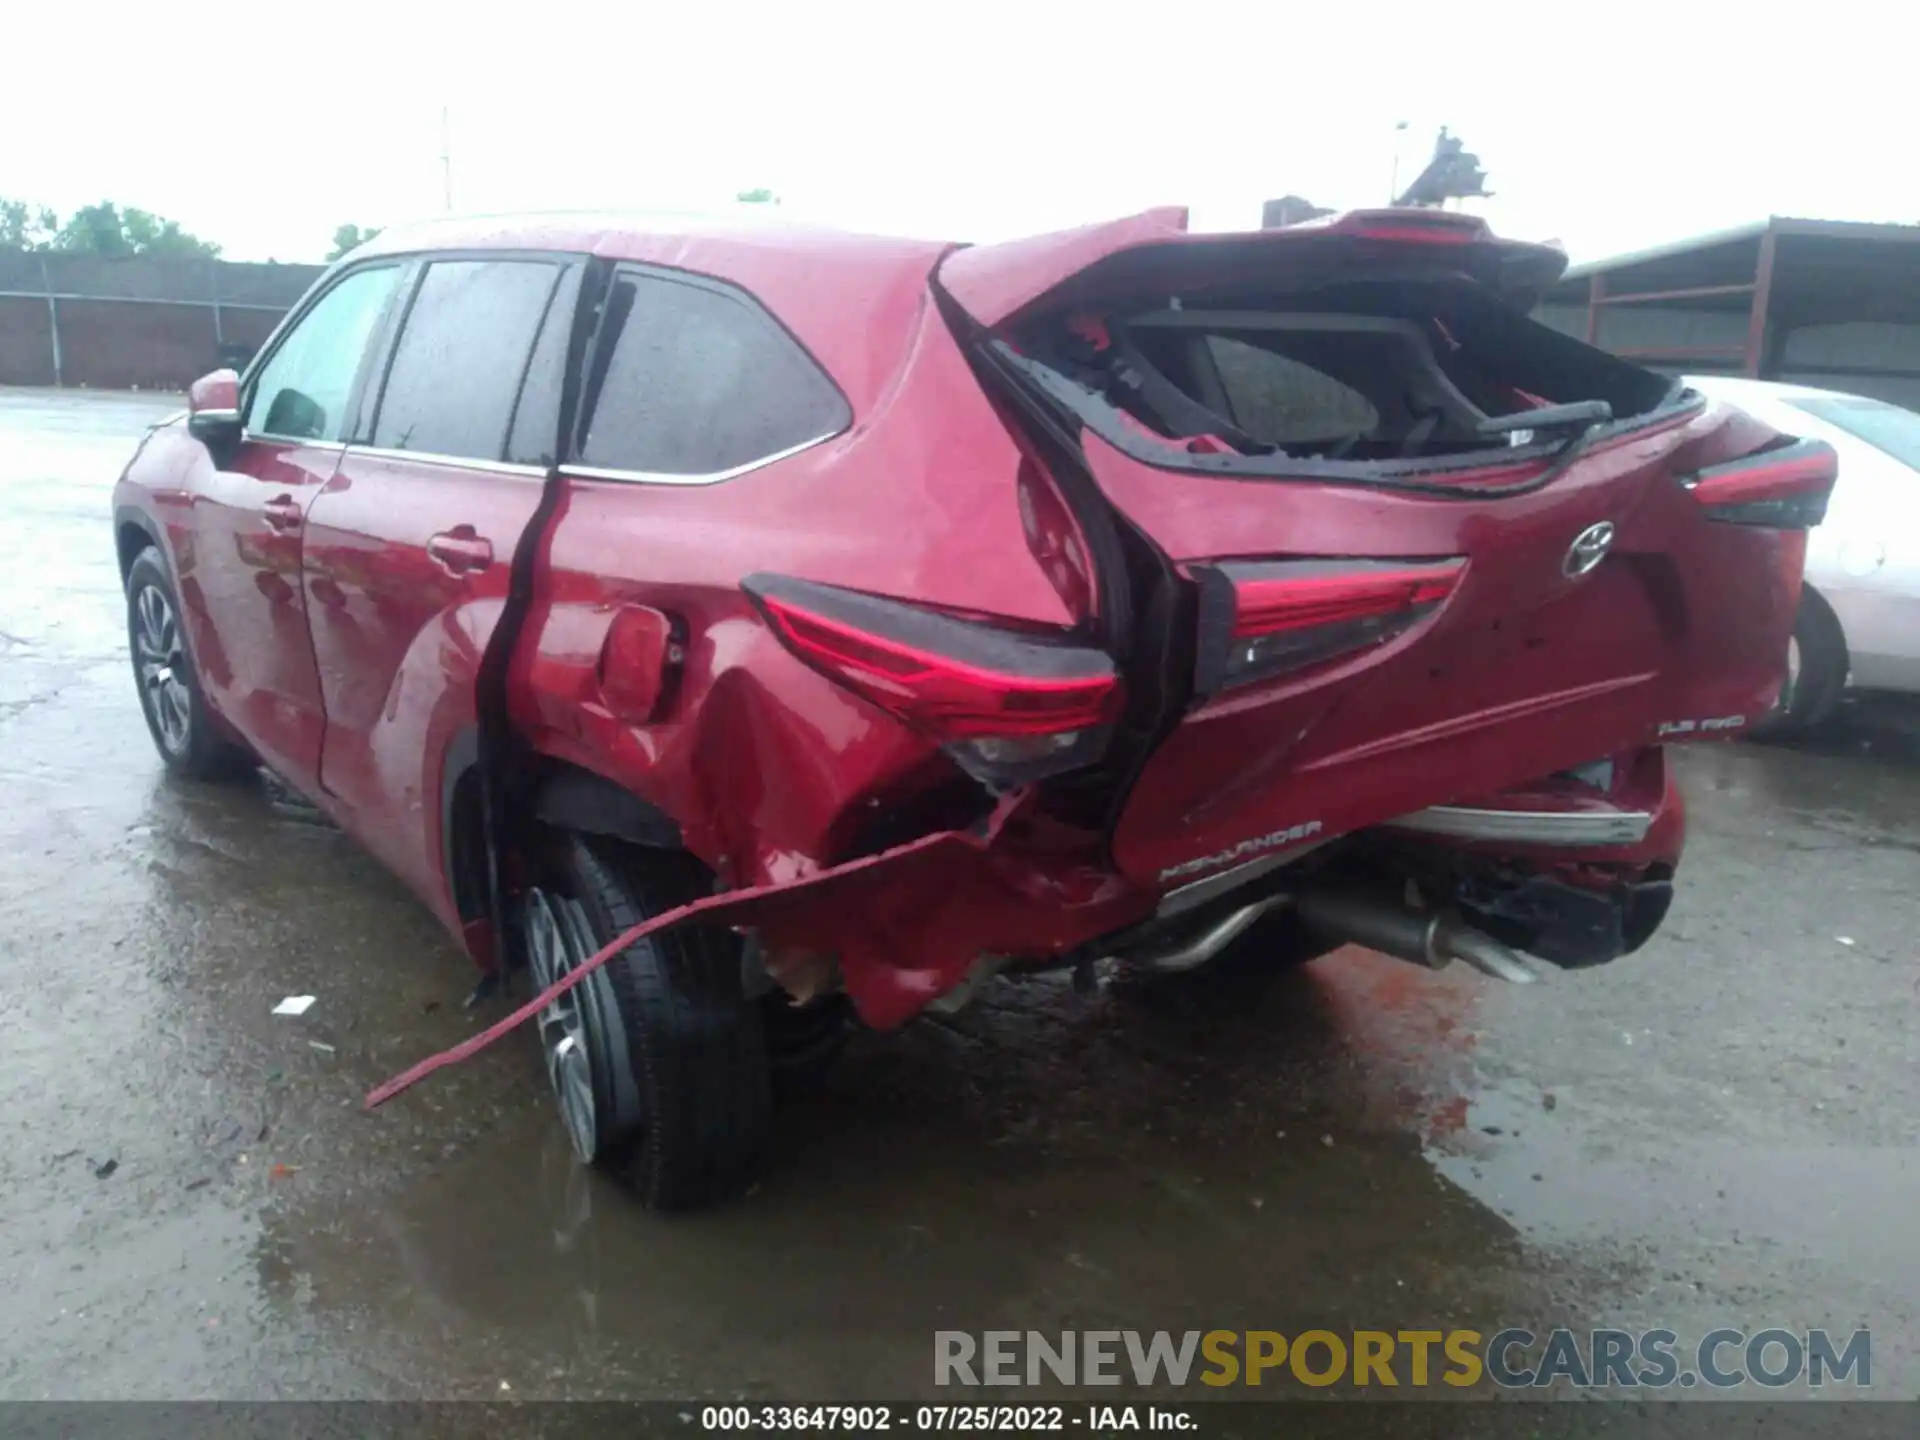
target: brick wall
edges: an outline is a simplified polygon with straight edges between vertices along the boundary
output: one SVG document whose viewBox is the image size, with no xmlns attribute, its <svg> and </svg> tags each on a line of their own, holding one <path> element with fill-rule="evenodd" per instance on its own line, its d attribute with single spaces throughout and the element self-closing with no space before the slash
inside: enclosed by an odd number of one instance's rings
<svg viewBox="0 0 1920 1440">
<path fill-rule="evenodd" d="M 320 266 L 0 253 L 0 384 L 184 390 L 193 380 L 242 351 L 251 354 L 324 269 Z"/>
</svg>

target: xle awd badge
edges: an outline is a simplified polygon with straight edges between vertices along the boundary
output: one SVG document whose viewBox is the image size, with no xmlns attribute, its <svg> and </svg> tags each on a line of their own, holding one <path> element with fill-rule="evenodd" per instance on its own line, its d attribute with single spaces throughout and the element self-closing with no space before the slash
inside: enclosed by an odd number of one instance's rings
<svg viewBox="0 0 1920 1440">
<path fill-rule="evenodd" d="M 1563 572 L 1569 579 L 1584 576 L 1598 566 L 1610 550 L 1615 535 L 1615 527 L 1611 521 L 1603 521 L 1590 526 L 1575 537 L 1563 560 Z"/>
</svg>

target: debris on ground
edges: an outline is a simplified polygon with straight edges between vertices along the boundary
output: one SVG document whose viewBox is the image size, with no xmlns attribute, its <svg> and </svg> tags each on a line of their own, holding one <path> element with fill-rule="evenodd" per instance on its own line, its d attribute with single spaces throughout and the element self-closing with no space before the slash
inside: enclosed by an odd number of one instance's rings
<svg viewBox="0 0 1920 1440">
<path fill-rule="evenodd" d="M 199 1177 L 187 1183 L 184 1188 L 190 1192 L 206 1187 L 211 1183 L 211 1177 Z"/>
<path fill-rule="evenodd" d="M 315 1040 L 308 1040 L 309 1047 L 315 1050 L 330 1054 L 337 1053 L 335 1046 L 327 1043 Z"/>
<path fill-rule="evenodd" d="M 300 1171 L 304 1167 L 276 1162 L 270 1168 L 268 1172 L 268 1179 L 272 1181 L 289 1178 Z"/>
<path fill-rule="evenodd" d="M 330 820 L 316 805 L 269 768 L 262 766 L 258 772 L 270 811 L 281 818 L 324 828 L 333 828 Z"/>
<path fill-rule="evenodd" d="M 295 995 L 285 997 L 270 1012 L 277 1016 L 302 1016 L 315 1002 L 316 997 L 309 995 Z"/>
<path fill-rule="evenodd" d="M 117 1158 L 109 1158 L 104 1161 L 96 1163 L 90 1162 L 95 1178 L 103 1180 L 110 1177 L 118 1168 Z"/>
</svg>

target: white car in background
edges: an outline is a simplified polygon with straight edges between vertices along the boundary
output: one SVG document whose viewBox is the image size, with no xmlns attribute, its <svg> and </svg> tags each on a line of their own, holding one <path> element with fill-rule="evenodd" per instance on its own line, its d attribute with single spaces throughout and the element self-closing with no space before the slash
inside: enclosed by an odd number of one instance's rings
<svg viewBox="0 0 1920 1440">
<path fill-rule="evenodd" d="M 1839 476 L 1825 519 L 1809 536 L 1803 594 L 1779 710 L 1766 727 L 1771 734 L 1805 731 L 1829 717 L 1849 684 L 1857 688 L 1920 692 L 1920 414 L 1880 400 L 1796 385 L 1712 376 L 1688 376 L 1685 383 L 1709 397 L 1731 404 L 1785 433 L 1828 441 L 1839 455 Z"/>
</svg>

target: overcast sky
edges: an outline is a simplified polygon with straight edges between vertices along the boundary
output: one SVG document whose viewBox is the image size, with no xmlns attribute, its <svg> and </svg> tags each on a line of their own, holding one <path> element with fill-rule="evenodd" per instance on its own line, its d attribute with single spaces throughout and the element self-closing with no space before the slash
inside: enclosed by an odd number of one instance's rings
<svg viewBox="0 0 1920 1440">
<path fill-rule="evenodd" d="M 1263 199 L 1292 191 L 1336 208 L 1380 203 L 1424 163 L 1442 123 L 1480 155 L 1496 198 L 1478 206 L 1504 234 L 1563 241 L 1579 260 L 1775 214 L 1920 221 L 1913 59 L 1890 10 L 1836 2 L 1784 11 L 1705 4 L 1216 4 L 1201 0 L 1089 4 L 812 0 L 760 5 L 499 1 L 438 9 L 408 5 L 150 5 L 123 17 L 89 7 L 34 7 L 7 20 L 12 62 L 0 94 L 0 193 L 70 210 L 103 198 L 160 212 L 243 259 L 317 260 L 337 224 L 388 225 L 442 210 L 441 111 L 449 110 L 455 209 L 727 208 L 739 188 L 771 186 L 791 217 L 855 228 L 985 240 L 1185 202 L 1196 228 L 1252 228 Z"/>
</svg>

